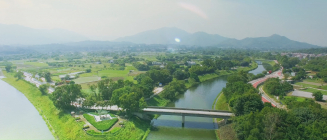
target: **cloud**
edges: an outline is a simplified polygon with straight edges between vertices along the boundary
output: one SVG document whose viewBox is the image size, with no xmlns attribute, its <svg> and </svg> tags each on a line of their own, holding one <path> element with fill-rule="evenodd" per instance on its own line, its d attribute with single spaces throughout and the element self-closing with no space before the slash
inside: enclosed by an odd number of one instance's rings
<svg viewBox="0 0 327 140">
<path fill-rule="evenodd" d="M 179 6 L 181 6 L 183 8 L 192 12 L 205 19 L 209 18 L 208 17 L 205 12 L 204 12 L 198 7 L 192 4 L 181 2 L 180 1 Z"/>
</svg>

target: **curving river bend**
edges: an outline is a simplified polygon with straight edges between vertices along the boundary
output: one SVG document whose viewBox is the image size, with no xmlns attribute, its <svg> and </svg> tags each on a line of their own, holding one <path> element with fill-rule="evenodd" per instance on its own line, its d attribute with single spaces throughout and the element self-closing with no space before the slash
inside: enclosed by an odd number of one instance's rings
<svg viewBox="0 0 327 140">
<path fill-rule="evenodd" d="M 162 115 L 158 118 L 152 120 L 153 125 L 158 129 L 151 131 L 146 140 L 170 140 L 174 139 L 183 140 L 217 140 L 214 130 L 218 128 L 218 125 L 214 123 L 212 118 L 196 117 L 185 116 L 185 125 L 183 129 L 182 124 L 182 116 Z M 177 101 L 168 104 L 168 107 L 192 108 L 203 109 L 211 109 L 216 97 L 226 85 L 227 81 L 227 76 L 223 76 L 212 80 L 206 81 L 202 83 L 195 87 L 189 89 L 183 94 L 179 96 Z M 261 64 L 256 68 L 248 73 L 258 74 L 265 70 Z"/>
<path fill-rule="evenodd" d="M 23 94 L 10 85 L 0 79 L 0 139 L 54 139 L 54 138 L 39 113 Z M 212 118 L 196 117 L 185 116 L 185 128 L 182 127 L 181 116 L 166 115 L 162 115 L 157 119 L 152 120 L 152 123 L 159 129 L 157 130 L 151 131 L 146 140 L 158 139 L 169 140 L 173 139 L 184 140 L 198 139 L 201 140 L 216 140 L 216 136 L 214 132 L 218 125 L 214 123 Z M 168 104 L 169 107 L 194 108 L 205 109 L 212 109 L 212 105 L 215 99 L 227 82 L 227 76 L 225 76 L 204 82 L 195 87 L 189 89 L 183 94 L 179 96 L 177 101 Z M 250 73 L 257 74 L 265 70 L 262 65 L 260 65 L 254 70 L 250 71 Z"/>
</svg>

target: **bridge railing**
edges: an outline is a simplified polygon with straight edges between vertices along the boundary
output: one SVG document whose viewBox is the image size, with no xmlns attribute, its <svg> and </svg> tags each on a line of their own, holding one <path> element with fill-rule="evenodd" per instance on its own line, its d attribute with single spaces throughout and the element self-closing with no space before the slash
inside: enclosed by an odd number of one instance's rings
<svg viewBox="0 0 327 140">
<path fill-rule="evenodd" d="M 166 109 L 181 110 L 187 110 L 202 111 L 215 112 L 219 112 L 234 113 L 229 111 L 223 110 L 217 110 L 203 109 L 196 109 L 186 108 L 182 108 L 168 107 L 161 107 L 153 106 L 149 106 L 145 108 L 153 108 L 162 109 Z"/>
</svg>

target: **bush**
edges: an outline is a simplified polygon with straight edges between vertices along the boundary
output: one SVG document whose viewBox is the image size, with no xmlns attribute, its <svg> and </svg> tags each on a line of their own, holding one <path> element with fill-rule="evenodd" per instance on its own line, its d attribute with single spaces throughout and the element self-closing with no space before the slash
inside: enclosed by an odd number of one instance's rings
<svg viewBox="0 0 327 140">
<path fill-rule="evenodd" d="M 88 114 L 83 114 L 84 118 L 96 128 L 101 131 L 102 130 L 108 130 L 119 120 L 116 118 L 114 118 L 110 120 L 106 120 L 98 122 L 95 121 L 94 117 Z"/>
<path fill-rule="evenodd" d="M 323 99 L 323 94 L 319 91 L 315 92 L 314 91 L 313 95 L 316 101 L 322 101 Z"/>
<path fill-rule="evenodd" d="M 91 69 L 86 69 L 86 73 L 90 73 L 91 71 Z"/>
</svg>

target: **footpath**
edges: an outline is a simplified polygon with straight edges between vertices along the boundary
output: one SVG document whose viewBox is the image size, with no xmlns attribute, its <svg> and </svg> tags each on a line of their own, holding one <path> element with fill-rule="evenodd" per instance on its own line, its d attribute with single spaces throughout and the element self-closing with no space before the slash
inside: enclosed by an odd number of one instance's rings
<svg viewBox="0 0 327 140">
<path fill-rule="evenodd" d="M 3 78 L 5 78 L 2 72 L 2 69 L 0 67 L 0 79 Z"/>
</svg>

